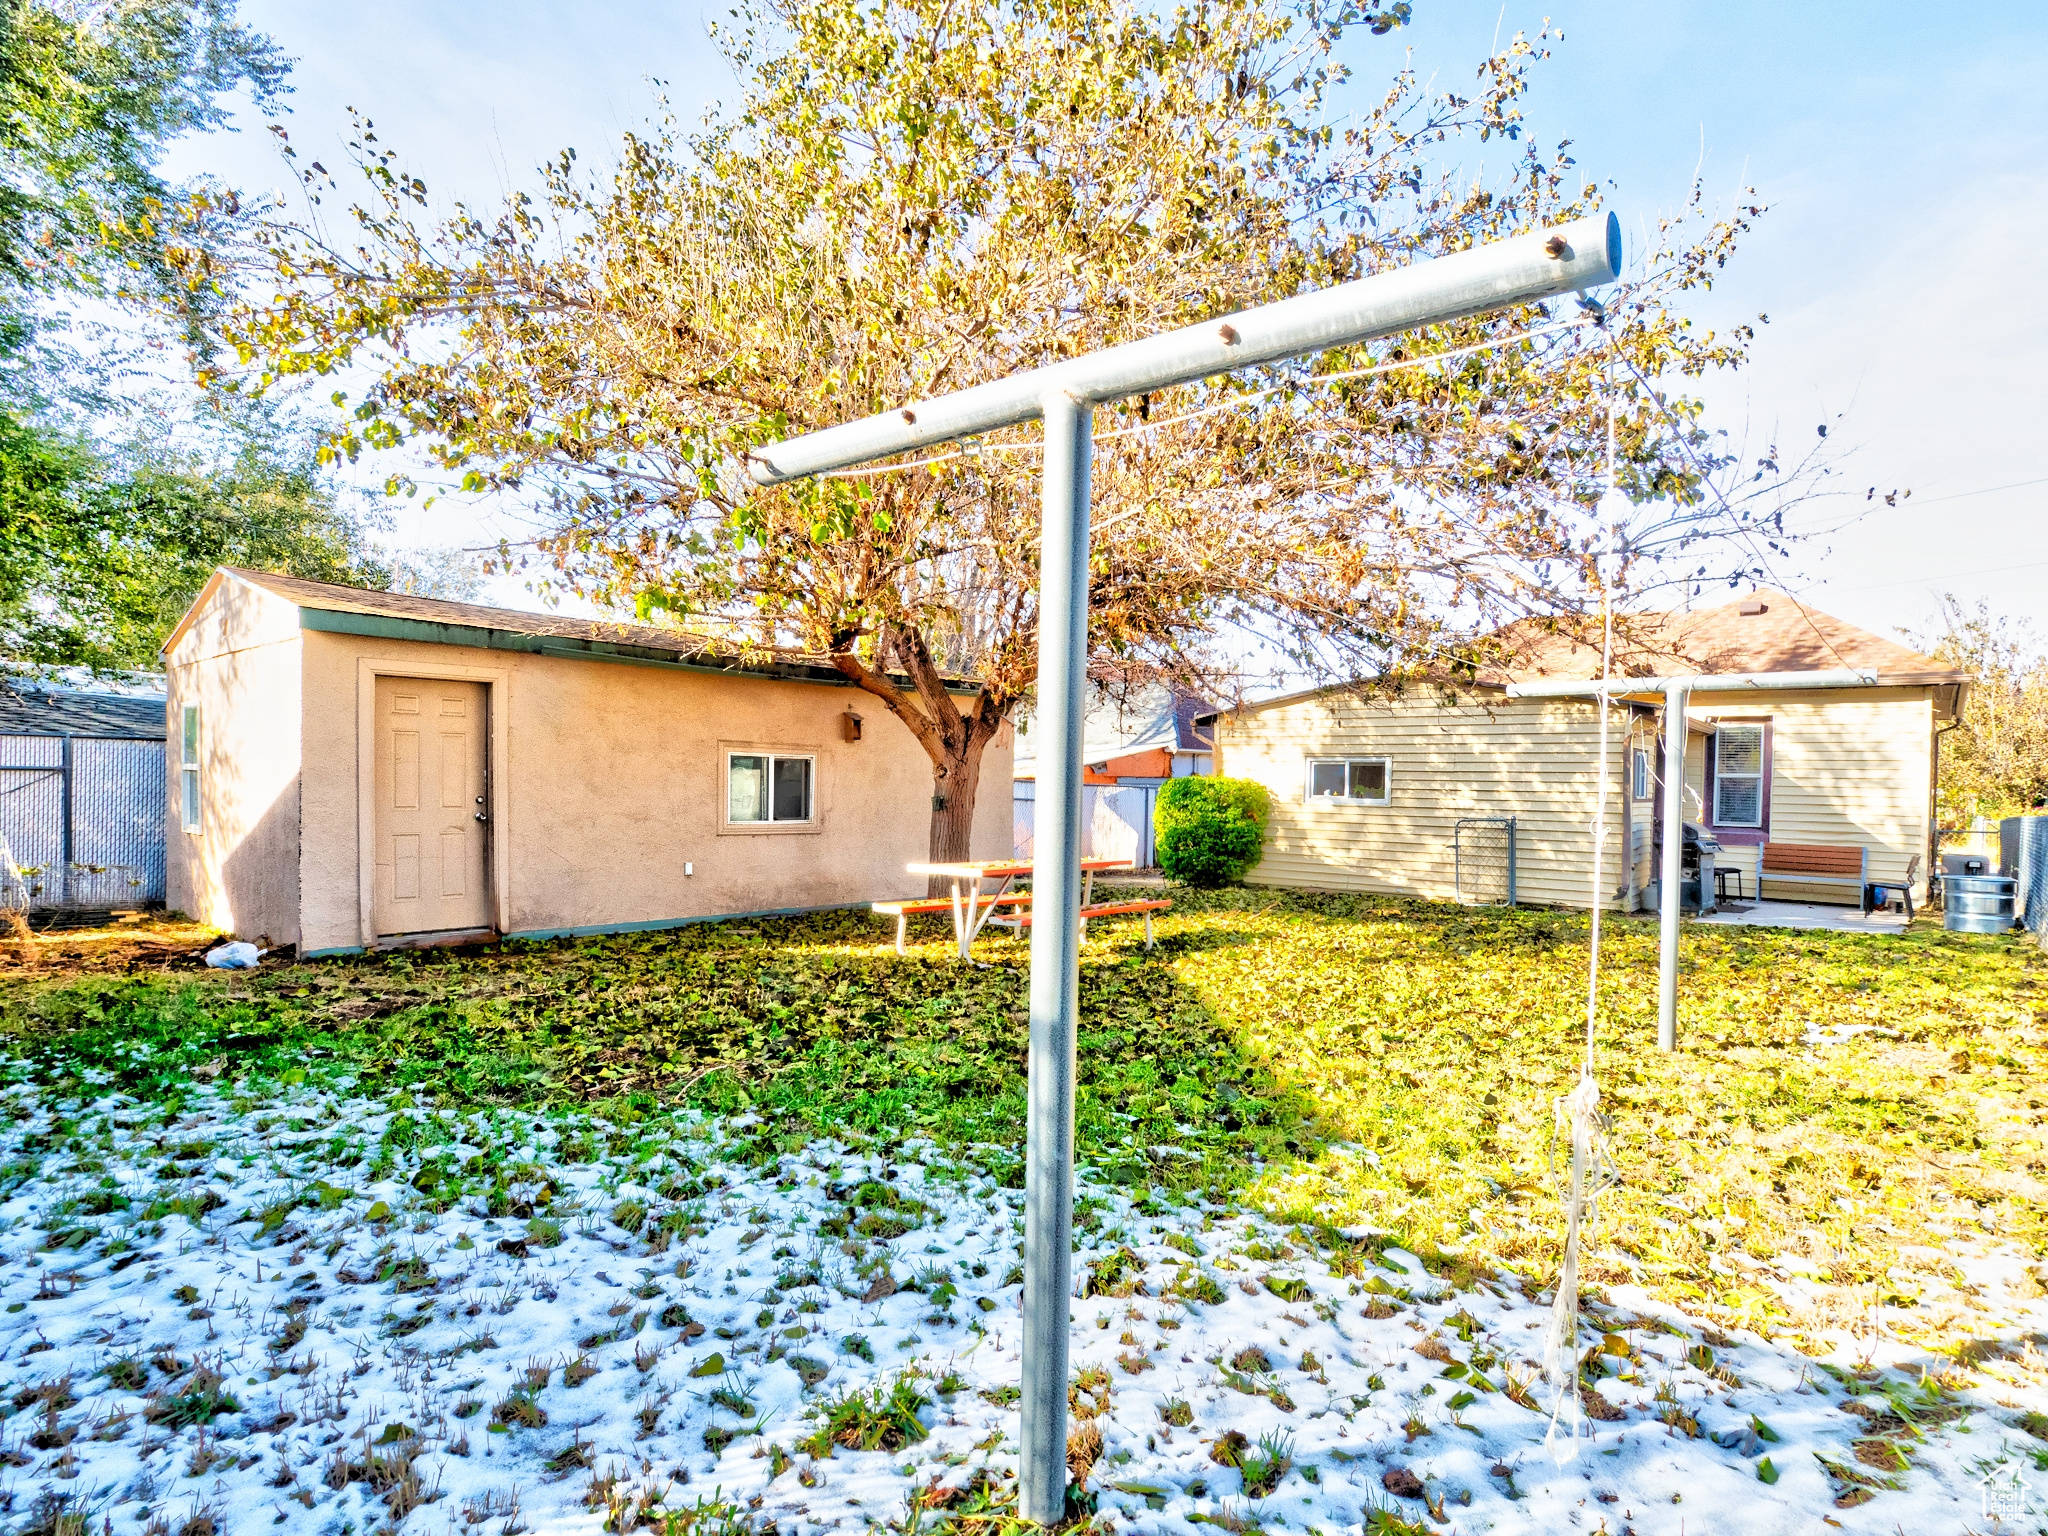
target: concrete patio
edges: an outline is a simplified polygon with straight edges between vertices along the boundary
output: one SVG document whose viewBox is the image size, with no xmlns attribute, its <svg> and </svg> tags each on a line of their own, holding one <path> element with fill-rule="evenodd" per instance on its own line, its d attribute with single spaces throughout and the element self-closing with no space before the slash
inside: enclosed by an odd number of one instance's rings
<svg viewBox="0 0 2048 1536">
<path fill-rule="evenodd" d="M 1903 911 L 1878 910 L 1866 915 L 1854 906 L 1765 900 L 1743 902 L 1724 902 L 1716 913 L 1686 921 L 1731 926 L 1754 926 L 1793 929 L 1814 929 L 1843 932 L 1903 934 L 1909 922 Z"/>
</svg>

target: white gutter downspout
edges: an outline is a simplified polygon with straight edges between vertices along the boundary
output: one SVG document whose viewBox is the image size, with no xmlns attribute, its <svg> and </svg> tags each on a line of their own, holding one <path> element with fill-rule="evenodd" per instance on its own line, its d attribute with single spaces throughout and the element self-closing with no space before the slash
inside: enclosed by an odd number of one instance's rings
<svg viewBox="0 0 2048 1536">
<path fill-rule="evenodd" d="M 1611 679 L 1604 684 L 1598 681 L 1539 681 L 1509 684 L 1505 692 L 1512 698 L 1613 698 L 1617 695 L 1662 693 L 1664 709 L 1665 755 L 1663 774 L 1663 851 L 1660 881 L 1660 922 L 1658 1043 L 1660 1051 L 1675 1051 L 1678 946 L 1680 917 L 1680 876 L 1684 820 L 1682 804 L 1688 699 L 1691 693 L 1873 686 L 1880 680 L 1874 671 L 1832 670 L 1822 671 Z"/>
</svg>

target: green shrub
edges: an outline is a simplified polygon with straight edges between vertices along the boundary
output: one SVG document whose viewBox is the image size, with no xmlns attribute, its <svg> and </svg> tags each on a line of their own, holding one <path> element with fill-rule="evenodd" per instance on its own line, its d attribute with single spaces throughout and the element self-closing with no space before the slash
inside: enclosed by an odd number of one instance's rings
<svg viewBox="0 0 2048 1536">
<path fill-rule="evenodd" d="M 1173 779 L 1161 788 L 1154 817 L 1157 857 L 1168 878 L 1199 887 L 1213 887 L 1235 882 L 1260 858 L 1270 803 L 1266 789 L 1255 781 L 1208 776 Z"/>
</svg>

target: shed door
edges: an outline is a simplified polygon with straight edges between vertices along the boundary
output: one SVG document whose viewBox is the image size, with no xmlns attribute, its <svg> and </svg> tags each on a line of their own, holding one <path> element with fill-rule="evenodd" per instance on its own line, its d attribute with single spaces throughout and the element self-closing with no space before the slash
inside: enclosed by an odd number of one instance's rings
<svg viewBox="0 0 2048 1536">
<path fill-rule="evenodd" d="M 487 694 L 485 684 L 379 676 L 376 685 L 375 804 L 375 876 L 371 926 L 377 936 L 473 930 L 491 926 L 485 853 Z"/>
</svg>

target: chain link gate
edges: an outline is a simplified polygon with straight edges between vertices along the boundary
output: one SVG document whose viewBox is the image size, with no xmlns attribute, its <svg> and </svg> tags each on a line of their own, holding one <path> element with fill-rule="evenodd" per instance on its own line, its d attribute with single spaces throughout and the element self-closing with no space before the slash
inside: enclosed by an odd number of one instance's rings
<svg viewBox="0 0 2048 1536">
<path fill-rule="evenodd" d="M 1463 905 L 1516 905 L 1516 817 L 1461 818 L 1454 823 L 1454 880 L 1457 900 Z"/>
<path fill-rule="evenodd" d="M 166 767 L 162 740 L 0 734 L 0 904 L 6 908 L 91 910 L 158 905 L 165 900 Z"/>
</svg>

